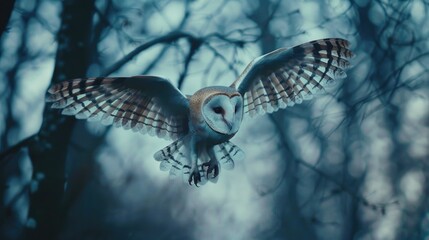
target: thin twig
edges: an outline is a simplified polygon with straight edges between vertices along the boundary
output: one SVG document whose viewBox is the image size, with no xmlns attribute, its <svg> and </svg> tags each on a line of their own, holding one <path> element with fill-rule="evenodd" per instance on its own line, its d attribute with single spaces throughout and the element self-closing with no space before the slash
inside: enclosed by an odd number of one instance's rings
<svg viewBox="0 0 429 240">
<path fill-rule="evenodd" d="M 177 31 L 175 31 L 160 37 L 154 39 L 141 45 L 135 49 L 125 56 L 120 60 L 111 66 L 106 69 L 102 74 L 104 76 L 110 75 L 111 74 L 119 69 L 124 65 L 131 60 L 136 56 L 143 51 L 144 51 L 155 45 L 162 43 L 171 43 L 176 41 L 182 38 L 186 38 L 191 39 L 195 38 L 194 36 L 188 33 Z"/>
</svg>

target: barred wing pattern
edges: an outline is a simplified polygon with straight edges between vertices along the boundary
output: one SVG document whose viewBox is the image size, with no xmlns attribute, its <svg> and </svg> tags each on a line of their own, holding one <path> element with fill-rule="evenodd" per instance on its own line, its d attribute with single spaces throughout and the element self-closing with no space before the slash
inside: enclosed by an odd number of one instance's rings
<svg viewBox="0 0 429 240">
<path fill-rule="evenodd" d="M 251 62 L 240 76 L 233 84 L 234 87 L 239 82 L 238 91 L 244 96 L 245 112 L 252 116 L 259 114 L 269 113 L 291 106 L 304 100 L 311 99 L 316 92 L 323 91 L 326 85 L 333 82 L 338 78 L 344 78 L 346 75 L 344 70 L 348 68 L 350 64 L 348 60 L 354 55 L 348 48 L 349 44 L 347 40 L 336 38 L 327 38 L 313 41 L 299 45 L 289 49 L 281 48 L 260 57 Z"/>
<path fill-rule="evenodd" d="M 177 139 L 184 135 L 188 132 L 188 126 L 189 104 L 185 96 L 167 80 L 159 77 L 149 76 L 134 76 L 136 77 L 100 78 L 85 78 L 66 81 L 53 85 L 48 91 L 47 102 L 53 102 L 52 107 L 62 109 L 62 113 L 66 115 L 74 115 L 79 119 L 98 120 L 107 125 L 112 124 L 117 127 L 121 127 L 167 139 Z"/>
</svg>

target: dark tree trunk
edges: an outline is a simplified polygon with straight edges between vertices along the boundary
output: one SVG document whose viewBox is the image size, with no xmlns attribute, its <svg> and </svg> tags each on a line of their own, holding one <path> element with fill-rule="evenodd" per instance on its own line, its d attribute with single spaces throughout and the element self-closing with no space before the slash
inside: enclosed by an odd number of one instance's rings
<svg viewBox="0 0 429 240">
<path fill-rule="evenodd" d="M 28 239 L 56 239 L 61 230 L 66 217 L 67 210 L 64 206 L 63 202 L 65 185 L 66 181 L 65 174 L 65 163 L 71 134 L 75 122 L 73 118 L 62 117 L 58 112 L 50 110 L 46 108 L 44 114 L 44 122 L 40 131 L 38 140 L 29 147 L 30 155 L 33 166 L 33 180 L 38 182 L 38 189 L 30 195 L 30 202 L 29 219 L 34 220 L 35 224 L 33 228 L 29 228 L 27 232 Z M 63 2 L 62 24 L 58 34 L 58 46 L 55 69 L 52 79 L 53 83 L 67 79 L 85 76 L 88 65 L 89 42 L 92 25 L 92 16 L 94 12 L 94 0 L 67 0 Z"/>
<path fill-rule="evenodd" d="M 16 0 L 4 0 L 0 1 L 0 39 L 2 35 L 7 29 L 7 26 L 12 12 L 15 1 Z"/>
<path fill-rule="evenodd" d="M 298 182 L 295 175 L 298 168 L 298 164 L 295 160 L 295 156 L 288 140 L 288 131 L 286 127 L 287 118 L 285 118 L 283 113 L 278 112 L 271 115 L 271 119 L 278 129 L 283 149 L 285 149 L 284 157 L 287 162 L 287 170 L 285 175 L 285 179 L 280 199 L 286 199 L 280 204 L 282 207 L 282 222 L 279 228 L 273 232 L 273 236 L 282 238 L 282 237 L 290 239 L 316 239 L 316 235 L 309 223 L 301 213 L 299 203 L 297 197 L 297 188 Z M 262 33 L 260 44 L 263 54 L 270 52 L 278 48 L 276 38 L 270 31 L 269 24 L 271 21 L 278 6 L 276 5 L 280 2 L 273 3 L 268 1 L 259 0 L 258 8 L 250 15 L 250 19 L 256 23 Z"/>
</svg>

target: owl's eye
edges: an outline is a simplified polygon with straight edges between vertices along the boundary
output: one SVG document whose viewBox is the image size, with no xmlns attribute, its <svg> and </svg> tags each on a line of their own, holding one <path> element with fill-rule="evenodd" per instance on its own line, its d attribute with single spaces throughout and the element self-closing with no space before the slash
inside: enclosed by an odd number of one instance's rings
<svg viewBox="0 0 429 240">
<path fill-rule="evenodd" d="M 222 114 L 224 110 L 223 109 L 222 107 L 214 107 L 213 110 L 216 114 Z"/>
<path fill-rule="evenodd" d="M 235 111 L 234 109 L 235 113 L 237 113 L 239 109 L 238 106 L 235 106 Z"/>
</svg>

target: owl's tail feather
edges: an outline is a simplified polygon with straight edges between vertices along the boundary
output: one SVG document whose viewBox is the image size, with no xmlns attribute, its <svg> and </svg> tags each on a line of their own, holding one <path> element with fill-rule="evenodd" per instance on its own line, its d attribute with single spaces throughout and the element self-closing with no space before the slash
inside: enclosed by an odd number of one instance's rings
<svg viewBox="0 0 429 240">
<path fill-rule="evenodd" d="M 234 144 L 229 141 L 222 143 L 214 146 L 214 150 L 216 157 L 216 158 L 223 168 L 229 170 L 233 169 L 235 164 L 234 161 L 239 161 L 244 159 L 245 158 L 245 154 L 238 146 Z"/>
<path fill-rule="evenodd" d="M 170 176 L 174 177 L 180 175 L 182 175 L 184 166 L 190 165 L 186 152 L 186 146 L 188 143 L 188 135 L 182 138 L 175 141 L 169 145 L 158 151 L 154 155 L 155 160 L 160 161 L 160 169 L 163 171 L 169 171 Z"/>
<path fill-rule="evenodd" d="M 185 183 L 189 182 L 190 170 L 192 164 L 188 153 L 190 136 L 189 135 L 177 140 L 155 153 L 154 156 L 155 160 L 160 161 L 160 169 L 163 171 L 169 171 L 170 178 L 175 179 L 182 178 L 183 182 Z M 198 184 L 201 185 L 205 184 L 207 182 L 201 162 L 201 159 L 198 159 L 198 169 L 200 172 L 201 178 Z"/>
<path fill-rule="evenodd" d="M 208 153 L 210 161 L 202 164 L 201 168 L 205 174 L 205 178 L 212 182 L 217 182 L 219 174 L 221 169 L 232 170 L 235 165 L 235 161 L 239 161 L 245 159 L 245 154 L 238 146 L 228 141 L 214 146 L 211 152 L 209 149 Z"/>
<path fill-rule="evenodd" d="M 245 156 L 244 152 L 237 146 L 228 141 L 223 143 L 213 146 L 213 155 L 209 156 L 208 151 L 202 151 L 198 157 L 198 167 L 201 177 L 200 185 L 204 184 L 208 181 L 217 182 L 218 174 L 213 173 L 216 171 L 207 172 L 208 167 L 212 161 L 216 165 L 220 164 L 220 168 L 229 170 L 234 168 L 234 161 L 244 160 Z M 154 158 L 158 161 L 160 161 L 160 169 L 163 171 L 169 171 L 171 177 L 182 177 L 184 182 L 188 182 L 189 178 L 191 162 L 188 156 L 187 151 L 189 140 L 188 135 L 186 137 L 179 139 L 155 153 Z M 217 171 L 220 171 L 219 167 Z"/>
</svg>

